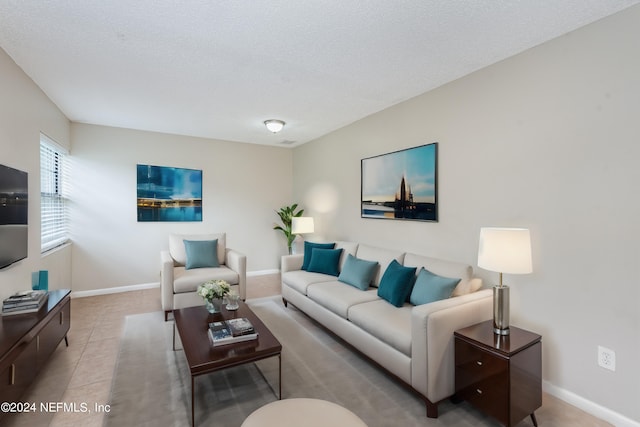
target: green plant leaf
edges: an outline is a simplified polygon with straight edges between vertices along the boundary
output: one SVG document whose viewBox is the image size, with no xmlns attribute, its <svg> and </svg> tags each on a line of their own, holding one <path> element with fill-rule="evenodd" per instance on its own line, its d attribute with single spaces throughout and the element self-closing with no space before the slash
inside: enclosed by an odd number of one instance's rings
<svg viewBox="0 0 640 427">
<path fill-rule="evenodd" d="M 304 212 L 304 208 L 296 212 L 299 204 L 295 203 L 290 206 L 281 207 L 279 211 L 275 211 L 279 217 L 283 225 L 274 224 L 274 230 L 282 231 L 286 238 L 289 251 L 291 251 L 291 246 L 296 236 L 291 232 L 292 218 L 302 216 Z"/>
</svg>

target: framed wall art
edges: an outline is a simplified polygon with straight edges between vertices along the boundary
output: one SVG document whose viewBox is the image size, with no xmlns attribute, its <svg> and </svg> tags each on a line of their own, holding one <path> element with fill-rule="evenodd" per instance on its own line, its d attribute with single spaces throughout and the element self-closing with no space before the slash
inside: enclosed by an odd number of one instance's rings
<svg viewBox="0 0 640 427">
<path fill-rule="evenodd" d="M 173 222 L 202 221 L 202 170 L 137 164 L 137 222 L 175 221 Z"/>
<path fill-rule="evenodd" d="M 367 158 L 361 160 L 361 217 L 386 219 L 428 221 L 438 221 L 437 190 L 437 152 L 438 142 Z"/>
</svg>

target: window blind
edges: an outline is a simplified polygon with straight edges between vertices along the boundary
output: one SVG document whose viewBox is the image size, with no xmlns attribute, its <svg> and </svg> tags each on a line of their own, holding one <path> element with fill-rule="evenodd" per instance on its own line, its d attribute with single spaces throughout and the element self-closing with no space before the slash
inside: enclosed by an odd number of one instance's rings
<svg viewBox="0 0 640 427">
<path fill-rule="evenodd" d="M 46 252 L 69 241 L 69 222 L 67 194 L 67 185 L 69 173 L 67 151 L 45 137 L 41 135 L 40 150 L 41 203 L 41 253 Z"/>
</svg>

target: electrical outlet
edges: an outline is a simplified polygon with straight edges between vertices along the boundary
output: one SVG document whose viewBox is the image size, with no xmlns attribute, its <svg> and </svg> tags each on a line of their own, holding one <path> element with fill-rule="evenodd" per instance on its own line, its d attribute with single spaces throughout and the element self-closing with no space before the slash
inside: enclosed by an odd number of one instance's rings
<svg viewBox="0 0 640 427">
<path fill-rule="evenodd" d="M 615 364 L 616 366 L 615 357 L 615 351 L 598 345 L 598 364 L 599 366 L 612 371 L 615 371 Z"/>
</svg>

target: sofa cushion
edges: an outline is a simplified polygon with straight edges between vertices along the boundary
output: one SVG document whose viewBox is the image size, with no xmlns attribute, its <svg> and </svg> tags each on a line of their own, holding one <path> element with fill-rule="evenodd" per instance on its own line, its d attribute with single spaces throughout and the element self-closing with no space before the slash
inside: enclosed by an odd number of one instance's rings
<svg viewBox="0 0 640 427">
<path fill-rule="evenodd" d="M 340 261 L 340 271 L 341 271 L 348 256 L 349 255 L 356 256 L 356 252 L 358 247 L 358 243 L 352 242 L 340 241 L 336 241 L 335 245 L 335 249 L 339 249 L 339 248 L 343 249 Z"/>
<path fill-rule="evenodd" d="M 454 297 L 463 295 L 475 292 L 482 288 L 482 279 L 478 278 L 473 278 L 467 281 L 461 280 L 455 288 L 451 296 Z"/>
<path fill-rule="evenodd" d="M 332 249 L 335 247 L 335 243 L 316 243 L 312 242 L 304 241 L 304 250 L 302 270 L 307 270 L 310 262 L 313 251 L 313 249 L 317 248 L 322 249 Z"/>
<path fill-rule="evenodd" d="M 406 253 L 403 265 L 411 267 L 424 268 L 437 275 L 441 276 L 461 279 L 451 296 L 457 296 L 476 291 L 483 285 L 480 279 L 472 281 L 473 271 L 471 265 L 463 263 L 439 259 L 410 253 Z"/>
<path fill-rule="evenodd" d="M 319 283 L 333 281 L 337 279 L 333 276 L 317 273 L 309 272 L 302 270 L 294 270 L 282 273 L 281 279 L 283 284 L 290 287 L 303 294 L 307 295 L 308 286 L 314 283 Z"/>
<path fill-rule="evenodd" d="M 169 251 L 171 256 L 178 266 L 184 266 L 186 263 L 186 252 L 183 240 L 188 240 L 192 241 L 199 240 L 217 240 L 218 242 L 217 255 L 219 264 L 221 265 L 225 264 L 226 243 L 226 233 L 217 233 L 213 234 L 188 235 L 176 234 L 169 234 Z"/>
<path fill-rule="evenodd" d="M 400 307 L 395 307 L 382 300 L 379 300 L 351 306 L 348 312 L 348 317 L 351 322 L 399 351 L 410 357 L 411 355 L 411 314 L 413 306 L 407 303 Z"/>
<path fill-rule="evenodd" d="M 327 249 L 313 248 L 311 258 L 307 270 L 309 272 L 313 272 L 326 274 L 334 276 L 338 276 L 339 272 L 339 263 L 342 249 Z"/>
<path fill-rule="evenodd" d="M 434 274 L 422 267 L 421 267 L 413 287 L 409 300 L 411 304 L 416 305 L 426 304 L 431 302 L 449 298 L 457 284 L 461 281 L 459 278 L 448 278 Z"/>
<path fill-rule="evenodd" d="M 375 288 L 364 292 L 354 287 L 338 281 L 334 281 L 328 282 L 311 284 L 307 289 L 307 294 L 309 298 L 325 308 L 346 319 L 348 311 L 351 306 L 365 302 L 374 301 L 378 299 Z"/>
<path fill-rule="evenodd" d="M 359 289 L 364 290 L 368 289 L 375 273 L 378 265 L 377 261 L 370 261 L 357 258 L 350 254 L 349 254 L 341 271 L 338 280 L 344 283 L 354 286 Z"/>
<path fill-rule="evenodd" d="M 199 285 L 211 279 L 221 279 L 227 281 L 230 285 L 238 284 L 239 280 L 238 274 L 236 272 L 225 266 L 221 266 L 216 268 L 199 268 L 187 270 L 185 267 L 178 267 L 174 268 L 174 293 L 195 292 Z"/>
<path fill-rule="evenodd" d="M 372 281 L 372 285 L 376 287 L 379 285 L 382 274 L 390 263 L 395 260 L 402 265 L 404 257 L 404 252 L 360 244 L 357 250 L 356 255 L 358 258 L 373 261 L 377 261 L 379 265 Z"/>
<path fill-rule="evenodd" d="M 183 240 L 185 246 L 186 258 L 185 268 L 188 269 L 208 267 L 219 267 L 219 263 L 217 255 L 217 239 L 213 240 Z"/>
<path fill-rule="evenodd" d="M 379 286 L 377 295 L 397 307 L 402 307 L 407 300 L 411 292 L 415 276 L 416 267 L 403 267 L 398 261 L 393 260 L 386 269 Z"/>
</svg>

